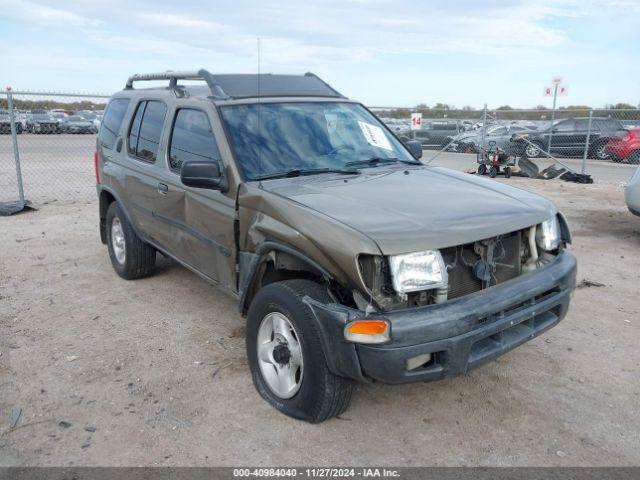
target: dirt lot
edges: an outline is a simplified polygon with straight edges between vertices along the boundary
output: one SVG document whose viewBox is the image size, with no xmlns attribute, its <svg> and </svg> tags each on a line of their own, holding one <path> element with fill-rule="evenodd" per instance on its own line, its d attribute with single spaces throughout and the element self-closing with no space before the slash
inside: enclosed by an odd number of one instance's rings
<svg viewBox="0 0 640 480">
<path fill-rule="evenodd" d="M 402 386 L 362 385 L 357 388 L 351 408 L 341 418 L 312 426 L 282 416 L 262 401 L 252 386 L 244 353 L 243 324 L 233 301 L 183 268 L 163 259 L 156 277 L 127 283 L 114 274 L 96 228 L 96 204 L 48 205 L 37 211 L 0 220 L 0 465 L 311 465 L 636 465 L 640 463 L 640 352 L 640 302 L 637 290 L 640 278 L 640 220 L 627 212 L 618 184 L 581 185 L 513 179 L 509 182 L 552 196 L 568 217 L 574 233 L 573 251 L 579 259 L 579 278 L 605 284 L 577 289 L 569 316 L 554 329 L 488 365 L 459 378 L 433 383 Z M 16 428 L 9 430 L 8 419 L 14 406 L 23 410 Z"/>
</svg>

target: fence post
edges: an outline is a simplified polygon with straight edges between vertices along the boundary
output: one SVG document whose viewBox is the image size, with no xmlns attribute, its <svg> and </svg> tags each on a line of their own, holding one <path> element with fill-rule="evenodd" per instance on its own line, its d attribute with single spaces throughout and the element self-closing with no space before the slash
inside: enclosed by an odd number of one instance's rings
<svg viewBox="0 0 640 480">
<path fill-rule="evenodd" d="M 485 102 L 483 112 L 483 121 L 481 139 L 481 144 L 483 149 L 486 148 L 485 142 L 485 138 L 487 127 L 486 123 L 487 121 L 487 105 Z"/>
<path fill-rule="evenodd" d="M 9 113 L 10 125 L 13 147 L 18 189 L 20 203 L 23 208 L 25 204 L 21 169 L 17 136 L 17 131 L 15 122 L 15 118 L 12 94 L 11 87 L 7 87 L 7 98 Z"/>
<path fill-rule="evenodd" d="M 586 168 L 586 161 L 589 149 L 590 139 L 592 124 L 593 110 L 590 110 L 589 112 L 588 127 L 583 156 L 581 172 L 584 176 Z"/>
<path fill-rule="evenodd" d="M 546 158 L 549 159 L 551 154 L 552 139 L 553 133 L 553 126 L 555 118 L 555 114 L 557 102 L 558 86 L 556 82 L 555 86 L 554 91 L 553 103 L 551 115 L 551 125 L 549 129 L 549 136 L 547 148 L 547 154 Z"/>
</svg>

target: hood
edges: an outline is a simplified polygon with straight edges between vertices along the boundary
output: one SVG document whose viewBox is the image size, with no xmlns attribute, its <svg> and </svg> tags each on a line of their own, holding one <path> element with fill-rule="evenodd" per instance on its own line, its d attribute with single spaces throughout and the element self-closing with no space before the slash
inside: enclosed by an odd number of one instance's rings
<svg viewBox="0 0 640 480">
<path fill-rule="evenodd" d="M 363 169 L 362 175 L 355 177 L 322 175 L 263 181 L 262 188 L 296 202 L 354 228 L 374 241 L 385 255 L 454 246 L 529 227 L 549 218 L 558 211 L 552 202 L 535 194 L 490 180 L 438 167 L 395 166 Z"/>
</svg>

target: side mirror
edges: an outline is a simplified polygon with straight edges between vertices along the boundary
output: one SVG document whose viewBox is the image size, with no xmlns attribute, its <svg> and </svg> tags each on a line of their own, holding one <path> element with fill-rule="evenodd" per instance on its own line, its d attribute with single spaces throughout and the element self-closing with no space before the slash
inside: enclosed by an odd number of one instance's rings
<svg viewBox="0 0 640 480">
<path fill-rule="evenodd" d="M 410 140 L 406 142 L 405 141 L 405 145 L 410 152 L 414 158 L 418 159 L 422 158 L 423 153 L 422 149 L 422 145 L 420 141 L 416 140 Z"/>
<path fill-rule="evenodd" d="M 217 162 L 191 161 L 187 161 L 182 164 L 180 176 L 183 184 L 191 187 L 225 191 L 228 187 L 226 179 L 221 173 Z"/>
</svg>

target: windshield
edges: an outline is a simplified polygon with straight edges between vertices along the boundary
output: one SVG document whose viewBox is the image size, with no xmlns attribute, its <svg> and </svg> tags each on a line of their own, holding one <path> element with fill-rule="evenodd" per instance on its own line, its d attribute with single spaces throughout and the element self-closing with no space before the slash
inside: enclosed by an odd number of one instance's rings
<svg viewBox="0 0 640 480">
<path fill-rule="evenodd" d="M 506 127 L 498 125 L 490 127 L 487 130 L 487 134 L 492 135 L 497 135 L 501 134 L 506 133 L 507 129 Z"/>
<path fill-rule="evenodd" d="M 227 124 L 237 161 L 247 180 L 295 170 L 334 169 L 351 168 L 347 163 L 357 161 L 397 159 L 403 161 L 416 162 L 394 135 L 388 132 L 377 119 L 359 104 L 331 102 L 296 102 L 292 103 L 270 103 L 237 105 L 222 107 L 222 115 Z"/>
</svg>

